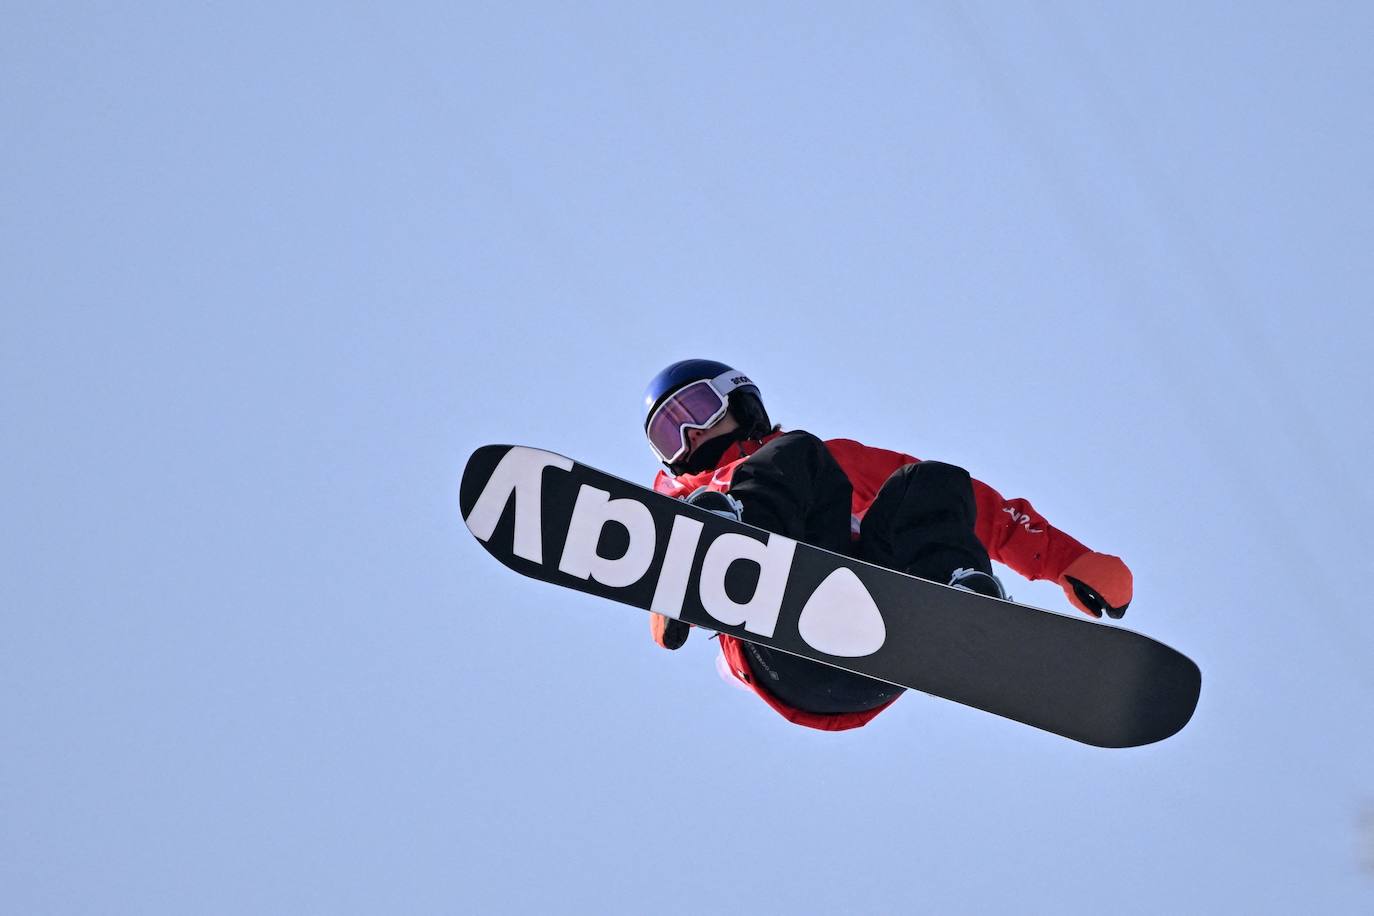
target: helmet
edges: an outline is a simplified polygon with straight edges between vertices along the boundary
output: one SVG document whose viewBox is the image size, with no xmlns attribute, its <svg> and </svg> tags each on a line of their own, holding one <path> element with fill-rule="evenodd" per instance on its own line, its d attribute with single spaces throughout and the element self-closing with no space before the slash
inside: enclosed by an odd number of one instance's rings
<svg viewBox="0 0 1374 916">
<path fill-rule="evenodd" d="M 711 360 L 690 359 L 673 363 L 655 376 L 644 392 L 645 433 L 656 456 L 675 473 L 709 469 L 692 467 L 694 463 L 687 454 L 687 430 L 710 428 L 730 412 L 740 424 L 740 430 L 723 440 L 718 447 L 721 455 L 730 442 L 760 437 L 772 429 L 758 387 L 744 374 L 723 363 Z"/>
</svg>

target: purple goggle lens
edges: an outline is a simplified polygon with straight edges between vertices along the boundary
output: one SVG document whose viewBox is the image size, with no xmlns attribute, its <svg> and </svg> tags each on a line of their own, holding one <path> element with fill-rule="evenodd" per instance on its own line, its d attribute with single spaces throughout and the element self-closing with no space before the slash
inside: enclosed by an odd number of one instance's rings
<svg viewBox="0 0 1374 916">
<path fill-rule="evenodd" d="M 648 424 L 647 435 L 652 448 L 664 463 L 676 462 L 687 452 L 687 428 L 708 428 L 725 415 L 727 400 L 718 393 L 709 380 L 701 380 L 686 386 L 666 399 L 654 413 Z"/>
</svg>

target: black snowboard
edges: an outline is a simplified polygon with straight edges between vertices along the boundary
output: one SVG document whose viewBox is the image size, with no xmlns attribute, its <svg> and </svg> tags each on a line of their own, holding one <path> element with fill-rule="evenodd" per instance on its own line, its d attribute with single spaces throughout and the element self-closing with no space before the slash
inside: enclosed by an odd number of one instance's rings
<svg viewBox="0 0 1374 916">
<path fill-rule="evenodd" d="M 868 564 L 721 517 L 543 450 L 492 444 L 478 449 L 467 462 L 459 500 L 466 525 L 493 557 L 524 575 L 672 616 L 705 628 L 965 704 L 1095 746 L 1130 748 L 1172 736 L 1189 721 L 1200 695 L 1199 667 L 1176 650 L 1131 631 L 987 597 Z"/>
</svg>

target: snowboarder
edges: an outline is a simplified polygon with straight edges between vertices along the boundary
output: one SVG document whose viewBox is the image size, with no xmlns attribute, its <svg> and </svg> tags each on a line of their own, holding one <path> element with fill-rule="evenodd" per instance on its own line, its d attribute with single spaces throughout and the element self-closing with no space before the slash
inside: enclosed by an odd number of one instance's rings
<svg viewBox="0 0 1374 916">
<path fill-rule="evenodd" d="M 693 359 L 673 363 L 653 378 L 645 392 L 645 432 L 655 456 L 664 464 L 653 483 L 656 491 L 785 536 L 903 572 L 996 597 L 1007 597 L 989 562 L 995 559 L 1031 580 L 1050 579 L 1062 586 L 1073 606 L 1093 617 L 1122 617 L 1132 597 L 1132 573 L 1118 557 L 1093 551 L 1047 522 L 1025 499 L 1007 499 L 959 467 L 841 439 L 823 441 L 801 430 L 786 431 L 771 422 L 757 386 L 744 374 L 718 361 Z M 728 671 L 792 723 L 834 732 L 864 725 L 894 702 L 902 688 L 722 634 L 718 642 Z M 650 627 L 655 642 L 668 650 L 682 647 L 691 629 L 685 622 L 653 614 Z"/>
</svg>

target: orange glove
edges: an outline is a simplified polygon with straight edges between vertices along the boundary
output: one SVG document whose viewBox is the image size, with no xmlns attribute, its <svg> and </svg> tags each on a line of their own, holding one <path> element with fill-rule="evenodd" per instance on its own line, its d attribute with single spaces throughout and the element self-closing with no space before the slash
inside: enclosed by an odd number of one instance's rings
<svg viewBox="0 0 1374 916">
<path fill-rule="evenodd" d="M 671 650 L 676 650 L 684 644 L 690 633 L 691 625 L 682 621 L 651 612 L 651 634 L 654 640 L 660 647 Z"/>
<path fill-rule="evenodd" d="M 1083 612 L 1095 618 L 1101 618 L 1104 612 L 1113 619 L 1120 619 L 1124 614 L 1133 596 L 1133 578 L 1130 570 L 1119 557 L 1090 551 L 1079 557 L 1067 567 L 1057 581 L 1064 589 L 1070 603 Z"/>
</svg>

